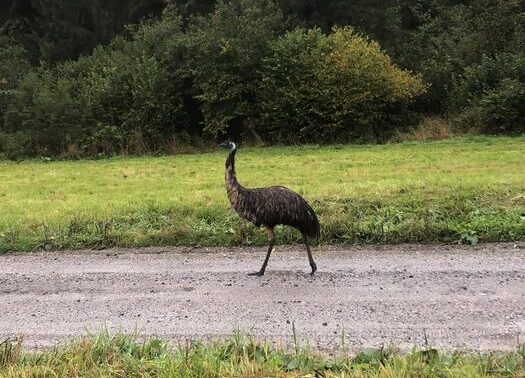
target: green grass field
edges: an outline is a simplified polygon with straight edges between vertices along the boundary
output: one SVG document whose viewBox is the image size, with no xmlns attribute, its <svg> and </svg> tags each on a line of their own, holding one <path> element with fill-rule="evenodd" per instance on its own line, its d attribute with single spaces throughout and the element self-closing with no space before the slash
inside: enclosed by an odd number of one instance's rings
<svg viewBox="0 0 525 378">
<path fill-rule="evenodd" d="M 342 342 L 341 353 L 333 357 L 323 356 L 297 344 L 293 344 L 291 350 L 281 348 L 257 341 L 240 333 L 234 334 L 230 339 L 204 344 L 200 342 L 185 342 L 173 347 L 158 339 L 137 340 L 136 336 L 127 336 L 123 334 L 109 335 L 106 331 L 63 346 L 42 352 L 27 353 L 23 351 L 20 343 L 5 342 L 0 345 L 0 378 L 21 377 L 166 377 L 378 377 L 523 377 L 525 373 L 525 347 L 517 347 L 514 352 L 485 354 L 441 353 L 434 349 L 414 350 L 410 353 L 399 353 L 391 348 L 363 351 L 351 357 Z"/>
<path fill-rule="evenodd" d="M 475 137 L 438 142 L 356 146 L 252 148 L 240 149 L 237 155 L 237 174 L 241 183 L 248 187 L 275 185 L 285 185 L 305 196 L 317 211 L 321 222 L 323 243 L 476 242 L 525 240 L 525 137 L 511 138 Z M 117 158 L 102 160 L 47 162 L 43 161 L 0 162 L 0 251 L 94 247 L 164 245 L 197 245 L 216 246 L 265 243 L 265 233 L 240 220 L 229 207 L 224 188 L 223 172 L 226 150 L 213 153 L 159 157 Z M 280 243 L 300 241 L 297 231 L 284 229 L 277 232 Z"/>
</svg>

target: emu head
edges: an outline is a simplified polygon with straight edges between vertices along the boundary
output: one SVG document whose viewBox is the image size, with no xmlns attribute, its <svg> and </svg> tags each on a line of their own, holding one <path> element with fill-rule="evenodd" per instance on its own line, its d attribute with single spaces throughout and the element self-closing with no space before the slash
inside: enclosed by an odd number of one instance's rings
<svg viewBox="0 0 525 378">
<path fill-rule="evenodd" d="M 225 141 L 219 145 L 221 146 L 221 147 L 229 149 L 230 152 L 234 151 L 237 148 L 235 143 L 230 141 Z"/>
</svg>

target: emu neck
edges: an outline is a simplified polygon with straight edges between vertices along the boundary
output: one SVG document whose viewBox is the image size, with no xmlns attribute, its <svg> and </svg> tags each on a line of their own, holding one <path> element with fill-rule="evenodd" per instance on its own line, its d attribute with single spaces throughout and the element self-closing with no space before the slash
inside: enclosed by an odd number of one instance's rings
<svg viewBox="0 0 525 378">
<path fill-rule="evenodd" d="M 235 192 L 242 188 L 238 181 L 236 177 L 235 168 L 235 159 L 236 149 L 229 152 L 226 162 L 225 177 L 228 194 L 231 200 L 231 195 Z"/>
</svg>

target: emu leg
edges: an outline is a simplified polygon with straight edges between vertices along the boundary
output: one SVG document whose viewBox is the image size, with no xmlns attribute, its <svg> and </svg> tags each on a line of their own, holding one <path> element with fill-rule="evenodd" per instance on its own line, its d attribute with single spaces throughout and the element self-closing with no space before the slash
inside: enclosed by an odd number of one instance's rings
<svg viewBox="0 0 525 378">
<path fill-rule="evenodd" d="M 270 257 L 271 252 L 272 252 L 275 240 L 275 234 L 273 228 L 267 227 L 267 230 L 269 242 L 269 246 L 267 254 L 265 259 L 261 268 L 258 272 L 250 273 L 247 275 L 254 276 L 263 276 L 265 272 L 266 267 Z"/>
<path fill-rule="evenodd" d="M 307 237 L 303 234 L 303 237 L 306 248 L 310 266 L 311 266 L 312 272 L 311 270 L 311 275 L 314 275 L 317 270 L 317 268 L 316 264 L 313 259 L 312 253 L 311 252 L 310 247 L 308 243 Z"/>
</svg>

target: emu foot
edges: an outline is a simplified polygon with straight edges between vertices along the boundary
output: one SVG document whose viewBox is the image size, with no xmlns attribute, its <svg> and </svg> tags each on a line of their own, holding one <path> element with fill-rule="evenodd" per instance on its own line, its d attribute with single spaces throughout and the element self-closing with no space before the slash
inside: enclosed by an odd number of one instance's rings
<svg viewBox="0 0 525 378">
<path fill-rule="evenodd" d="M 246 274 L 249 276 L 263 276 L 264 274 L 264 272 L 263 271 L 260 271 L 256 272 Z"/>
<path fill-rule="evenodd" d="M 317 270 L 317 267 L 315 263 L 314 263 L 312 264 L 311 265 L 312 270 L 310 274 L 312 276 L 313 276 Z"/>
</svg>

